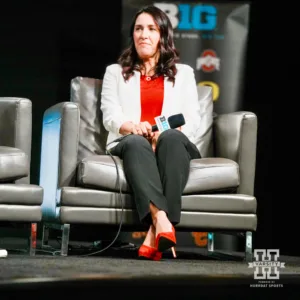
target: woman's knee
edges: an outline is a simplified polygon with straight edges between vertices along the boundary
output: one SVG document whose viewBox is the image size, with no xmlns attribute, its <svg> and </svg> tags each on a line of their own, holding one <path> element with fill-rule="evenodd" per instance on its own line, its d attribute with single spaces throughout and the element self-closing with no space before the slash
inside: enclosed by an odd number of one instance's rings
<svg viewBox="0 0 300 300">
<path fill-rule="evenodd" d="M 124 146 L 127 148 L 133 149 L 134 150 L 143 148 L 147 147 L 146 148 L 150 147 L 151 148 L 149 141 L 145 138 L 139 135 L 131 134 L 133 135 L 128 135 L 124 140 Z"/>
<path fill-rule="evenodd" d="M 164 131 L 160 134 L 158 142 L 159 141 L 160 143 L 163 142 L 178 141 L 184 139 L 185 137 L 185 136 L 181 131 L 174 129 L 170 129 L 165 131 Z"/>
</svg>

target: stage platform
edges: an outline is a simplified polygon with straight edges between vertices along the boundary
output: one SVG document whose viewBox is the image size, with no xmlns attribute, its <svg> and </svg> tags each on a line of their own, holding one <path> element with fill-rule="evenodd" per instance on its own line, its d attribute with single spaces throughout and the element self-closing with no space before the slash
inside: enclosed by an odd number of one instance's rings
<svg viewBox="0 0 300 300">
<path fill-rule="evenodd" d="M 171 253 L 166 253 L 161 261 L 149 261 L 137 259 L 137 249 L 134 245 L 129 247 L 113 247 L 103 252 L 90 255 L 91 251 L 79 247 L 72 249 L 67 257 L 55 255 L 59 252 L 42 250 L 38 248 L 35 257 L 21 252 L 10 250 L 8 256 L 0 259 L 0 300 L 26 298 L 43 300 L 50 299 L 86 299 L 93 297 L 104 299 L 120 297 L 127 299 L 161 299 L 165 298 L 180 299 L 265 299 L 266 295 L 285 297 L 289 299 L 300 299 L 300 257 L 280 256 L 279 260 L 285 266 L 278 268 L 280 275 L 278 279 L 258 280 L 254 278 L 254 268 L 250 267 L 248 263 L 242 259 L 243 253 L 234 253 L 235 257 L 228 256 L 210 257 L 204 249 L 177 247 L 177 259 L 172 258 Z"/>
</svg>

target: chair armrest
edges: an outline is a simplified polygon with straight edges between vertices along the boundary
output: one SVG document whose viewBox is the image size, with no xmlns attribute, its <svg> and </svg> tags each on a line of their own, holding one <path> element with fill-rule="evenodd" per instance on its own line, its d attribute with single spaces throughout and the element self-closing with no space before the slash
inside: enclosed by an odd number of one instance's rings
<svg viewBox="0 0 300 300">
<path fill-rule="evenodd" d="M 23 183 L 25 184 L 30 182 L 30 169 L 32 137 L 32 102 L 28 99 L 24 98 L 10 97 L 0 97 L 0 146 L 6 146 L 20 149 L 27 155 L 29 168 L 28 172 L 28 176 L 22 178 L 16 181 L 18 183 Z"/>
<path fill-rule="evenodd" d="M 256 158 L 257 136 L 257 117 L 253 112 L 241 111 L 240 112 L 236 112 L 225 114 L 216 115 L 214 119 L 214 140 L 215 154 L 217 157 L 221 157 L 231 159 L 238 163 L 240 171 L 240 184 L 238 189 L 238 193 L 252 195 L 254 194 L 254 184 L 255 178 Z"/>
<path fill-rule="evenodd" d="M 61 102 L 51 107 L 46 110 L 43 117 L 41 154 L 40 173 L 40 186 L 44 188 L 44 198 L 42 207 L 43 213 L 43 218 L 48 221 L 52 220 L 56 218 L 56 208 L 60 203 L 60 199 L 59 195 L 60 187 L 67 186 L 73 186 L 75 182 L 76 174 L 79 133 L 80 112 L 77 104 L 70 102 Z"/>
</svg>

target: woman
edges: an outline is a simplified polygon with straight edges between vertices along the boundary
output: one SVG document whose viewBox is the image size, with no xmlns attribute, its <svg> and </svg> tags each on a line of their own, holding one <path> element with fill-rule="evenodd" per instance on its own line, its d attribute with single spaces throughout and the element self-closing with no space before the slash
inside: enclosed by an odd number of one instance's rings
<svg viewBox="0 0 300 300">
<path fill-rule="evenodd" d="M 103 80 L 101 104 L 104 125 L 109 133 L 107 143 L 110 144 L 119 137 L 126 136 L 110 149 L 111 154 L 122 158 L 126 179 L 132 190 L 140 220 L 150 226 L 145 239 L 139 250 L 139 256 L 148 259 L 159 260 L 162 256 L 162 252 L 171 248 L 175 257 L 175 251 L 176 239 L 174 226 L 180 222 L 181 206 L 181 196 L 188 179 L 190 164 L 190 159 L 200 158 L 200 154 L 193 142 L 194 135 L 200 123 L 196 81 L 192 67 L 178 63 L 179 59 L 173 40 L 173 30 L 168 16 L 156 6 L 148 6 L 138 11 L 135 16 L 130 31 L 131 42 L 128 48 L 124 50 L 117 63 L 107 67 Z M 162 115 L 166 117 L 179 113 L 183 114 L 185 121 L 184 125 L 176 129 L 169 129 L 162 132 L 152 132 L 152 127 L 155 123 L 155 117 Z"/>
</svg>

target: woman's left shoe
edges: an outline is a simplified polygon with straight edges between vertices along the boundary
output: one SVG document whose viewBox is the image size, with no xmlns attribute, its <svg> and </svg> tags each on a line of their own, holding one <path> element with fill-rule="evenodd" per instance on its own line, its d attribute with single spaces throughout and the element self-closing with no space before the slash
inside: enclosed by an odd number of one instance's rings
<svg viewBox="0 0 300 300">
<path fill-rule="evenodd" d="M 138 256 L 141 258 L 145 258 L 146 259 L 158 261 L 159 260 L 162 258 L 162 252 L 160 252 L 155 248 L 149 246 L 143 245 L 139 248 L 138 252 Z"/>
</svg>

